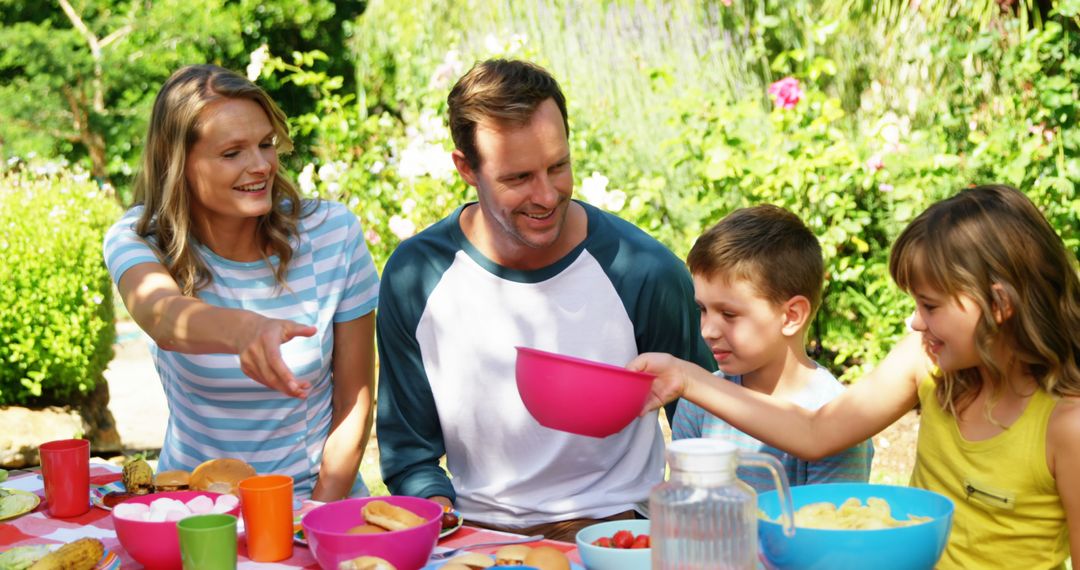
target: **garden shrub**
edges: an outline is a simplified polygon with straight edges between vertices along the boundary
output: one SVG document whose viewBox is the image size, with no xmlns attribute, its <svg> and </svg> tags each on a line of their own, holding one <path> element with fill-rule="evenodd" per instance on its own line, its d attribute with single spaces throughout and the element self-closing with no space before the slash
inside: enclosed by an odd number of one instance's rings
<svg viewBox="0 0 1080 570">
<path fill-rule="evenodd" d="M 0 174 L 0 316 L 0 405 L 58 402 L 75 395 L 89 393 L 100 380 L 113 354 L 114 314 L 111 283 L 101 254 L 104 231 L 121 214 L 116 200 L 99 190 L 87 175 L 21 170 Z"/>
</svg>

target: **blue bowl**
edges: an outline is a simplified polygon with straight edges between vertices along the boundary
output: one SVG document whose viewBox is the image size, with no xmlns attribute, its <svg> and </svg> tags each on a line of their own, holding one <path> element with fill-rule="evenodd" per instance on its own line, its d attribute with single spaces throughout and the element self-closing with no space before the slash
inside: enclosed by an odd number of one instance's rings
<svg viewBox="0 0 1080 570">
<path fill-rule="evenodd" d="M 583 564 L 589 570 L 651 570 L 651 549 L 621 549 L 593 546 L 592 542 L 601 537 L 610 537 L 619 530 L 627 530 L 636 535 L 650 533 L 650 520 L 617 520 L 593 524 L 580 530 L 576 536 L 576 545 Z"/>
<path fill-rule="evenodd" d="M 905 520 L 911 515 L 931 517 L 931 521 L 911 526 L 870 530 L 829 530 L 797 528 L 793 537 L 785 537 L 781 523 L 759 520 L 759 544 L 767 565 L 772 569 L 829 570 L 844 568 L 872 568 L 876 570 L 931 570 L 942 555 L 950 533 L 954 508 L 951 500 L 937 493 L 917 488 L 854 483 L 797 486 L 790 489 L 795 510 L 810 503 L 829 502 L 839 506 L 850 497 L 858 498 L 864 505 L 867 498 L 876 497 L 888 501 L 893 519 Z M 781 512 L 776 491 L 759 494 L 758 506 L 770 519 L 777 520 Z"/>
</svg>

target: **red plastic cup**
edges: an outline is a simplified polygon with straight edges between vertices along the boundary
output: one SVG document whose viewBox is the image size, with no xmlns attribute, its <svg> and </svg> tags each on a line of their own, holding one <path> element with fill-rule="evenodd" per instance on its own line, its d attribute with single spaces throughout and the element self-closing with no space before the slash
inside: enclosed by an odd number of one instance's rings
<svg viewBox="0 0 1080 570">
<path fill-rule="evenodd" d="M 88 440 L 76 439 L 50 441 L 38 447 L 44 484 L 45 498 L 50 516 L 57 518 L 67 518 L 79 516 L 89 511 L 90 507 L 89 490 L 89 469 L 90 445 Z"/>
<path fill-rule="evenodd" d="M 292 556 L 293 535 L 293 479 L 288 475 L 257 475 L 240 481 L 238 485 L 241 509 L 244 521 L 248 556 L 251 560 L 258 562 L 273 562 L 283 560 Z"/>
</svg>

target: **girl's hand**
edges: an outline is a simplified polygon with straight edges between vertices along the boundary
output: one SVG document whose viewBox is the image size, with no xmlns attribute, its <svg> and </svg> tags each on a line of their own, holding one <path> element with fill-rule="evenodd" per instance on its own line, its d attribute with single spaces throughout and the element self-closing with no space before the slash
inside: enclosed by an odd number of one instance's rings
<svg viewBox="0 0 1080 570">
<path fill-rule="evenodd" d="M 687 369 L 688 363 L 668 354 L 658 353 L 645 353 L 638 356 L 627 365 L 627 369 L 651 374 L 656 376 L 652 384 L 650 393 L 640 414 L 645 415 L 682 396 L 690 384 L 690 379 Z"/>
<path fill-rule="evenodd" d="M 251 333 L 238 340 L 238 349 L 242 372 L 259 383 L 292 397 L 304 398 L 311 386 L 309 382 L 298 382 L 281 357 L 281 345 L 298 336 L 311 337 L 317 332 L 317 327 L 304 325 L 287 320 L 260 317 L 255 325 L 246 329 Z"/>
</svg>

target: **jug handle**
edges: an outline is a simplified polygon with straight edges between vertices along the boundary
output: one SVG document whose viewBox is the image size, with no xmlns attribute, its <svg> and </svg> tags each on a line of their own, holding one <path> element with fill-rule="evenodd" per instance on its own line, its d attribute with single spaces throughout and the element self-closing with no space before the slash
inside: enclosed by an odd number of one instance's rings
<svg viewBox="0 0 1080 570">
<path fill-rule="evenodd" d="M 767 454 L 744 452 L 739 451 L 739 463 L 742 465 L 762 467 L 768 469 L 771 473 L 778 496 L 781 512 L 781 520 L 785 536 L 792 537 L 795 533 L 793 504 L 791 498 L 790 487 L 786 472 L 780 462 L 773 456 Z"/>
</svg>

